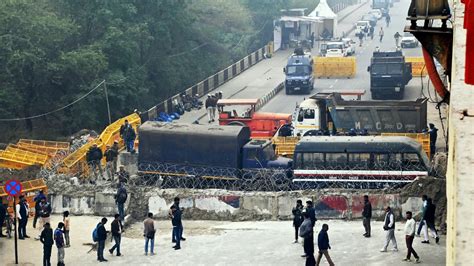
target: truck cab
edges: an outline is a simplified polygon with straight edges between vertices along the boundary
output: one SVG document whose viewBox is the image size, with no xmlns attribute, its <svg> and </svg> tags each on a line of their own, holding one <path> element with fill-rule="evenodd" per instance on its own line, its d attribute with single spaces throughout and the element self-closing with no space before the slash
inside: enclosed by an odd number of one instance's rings
<svg viewBox="0 0 474 266">
<path fill-rule="evenodd" d="M 310 53 L 304 53 L 302 50 L 296 49 L 294 54 L 289 57 L 286 67 L 283 70 L 286 76 L 285 79 L 285 90 L 287 95 L 300 92 L 302 93 L 309 94 L 313 89 L 314 84 L 313 63 L 313 59 Z"/>
<path fill-rule="evenodd" d="M 243 126 L 249 127 L 251 135 L 251 138 L 265 138 L 270 139 L 276 132 L 280 126 L 291 122 L 291 114 L 256 112 L 256 107 L 259 103 L 259 99 L 219 99 L 217 104 L 219 115 L 219 125 Z"/>
<path fill-rule="evenodd" d="M 370 75 L 370 88 L 373 100 L 403 99 L 405 87 L 412 78 L 412 74 L 411 63 L 406 63 L 403 55 L 401 51 L 396 51 L 394 52 L 374 52 L 371 60 L 371 64 L 368 68 Z"/>
<path fill-rule="evenodd" d="M 328 42 L 327 44 L 327 48 L 326 57 L 343 57 L 347 56 L 345 47 L 344 42 L 340 41 L 335 41 L 331 42 Z"/>
<path fill-rule="evenodd" d="M 242 149 L 242 166 L 244 169 L 263 168 L 269 168 L 290 169 L 292 166 L 292 159 L 283 157 L 276 157 L 272 142 L 269 140 L 252 140 L 244 145 Z"/>
</svg>

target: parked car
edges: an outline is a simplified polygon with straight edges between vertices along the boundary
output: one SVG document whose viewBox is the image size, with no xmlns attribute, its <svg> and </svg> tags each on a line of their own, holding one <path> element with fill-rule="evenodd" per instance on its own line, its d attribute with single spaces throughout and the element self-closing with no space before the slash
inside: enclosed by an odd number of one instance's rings
<svg viewBox="0 0 474 266">
<path fill-rule="evenodd" d="M 362 35 L 366 35 L 369 31 L 370 26 L 370 22 L 369 21 L 361 20 L 356 23 L 355 35 L 357 36 L 357 37 L 362 34 Z"/>
<path fill-rule="evenodd" d="M 367 13 L 370 14 L 374 16 L 379 20 L 383 17 L 382 12 L 380 9 L 373 9 Z"/>
<path fill-rule="evenodd" d="M 414 48 L 419 46 L 419 42 L 418 41 L 411 33 L 407 32 L 405 32 L 402 38 L 401 43 L 401 48 L 405 48 L 410 47 Z"/>
<path fill-rule="evenodd" d="M 352 39 L 348 38 L 343 38 L 342 41 L 344 44 L 345 52 L 346 56 L 353 55 L 355 54 L 355 43 Z"/>
</svg>

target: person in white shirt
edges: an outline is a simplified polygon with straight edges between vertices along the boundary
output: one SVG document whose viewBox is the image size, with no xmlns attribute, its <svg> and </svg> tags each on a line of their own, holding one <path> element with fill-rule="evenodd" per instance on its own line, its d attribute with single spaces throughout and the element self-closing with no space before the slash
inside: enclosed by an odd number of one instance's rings
<svg viewBox="0 0 474 266">
<path fill-rule="evenodd" d="M 406 258 L 402 260 L 405 261 L 411 261 L 411 254 L 413 254 L 415 258 L 415 263 L 419 263 L 420 259 L 418 255 L 412 246 L 415 234 L 416 228 L 416 222 L 412 217 L 412 212 L 408 211 L 406 213 L 406 219 L 407 219 L 404 230 L 406 238 L 406 243 L 407 249 L 408 249 Z"/>
<path fill-rule="evenodd" d="M 19 227 L 18 225 L 19 231 L 18 229 L 19 239 L 23 240 L 30 237 L 26 234 L 26 228 L 28 220 L 29 208 L 28 204 L 24 196 L 22 194 L 19 199 L 20 199 L 20 202 L 16 205 L 16 209 L 17 217 L 19 221 Z"/>
</svg>

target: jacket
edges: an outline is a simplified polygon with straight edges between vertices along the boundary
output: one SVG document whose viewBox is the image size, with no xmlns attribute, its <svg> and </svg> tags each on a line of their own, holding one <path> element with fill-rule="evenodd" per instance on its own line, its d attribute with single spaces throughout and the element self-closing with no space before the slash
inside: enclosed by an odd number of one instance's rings
<svg viewBox="0 0 474 266">
<path fill-rule="evenodd" d="M 304 217 L 302 215 L 303 206 L 297 206 L 292 209 L 292 213 L 294 217 L 293 220 L 293 224 L 295 227 L 299 227 L 302 223 L 304 221 Z"/>
<path fill-rule="evenodd" d="M 331 248 L 329 244 L 329 240 L 328 235 L 326 230 L 321 230 L 318 236 L 318 246 L 319 250 L 327 250 Z"/>
<path fill-rule="evenodd" d="M 102 159 L 103 155 L 102 151 L 100 148 L 96 147 L 90 147 L 86 155 L 86 160 L 89 162 L 95 161 L 99 161 Z"/>
<path fill-rule="evenodd" d="M 182 213 L 181 209 L 177 206 L 173 205 L 175 209 L 172 212 L 172 225 L 175 226 L 182 226 Z"/>
<path fill-rule="evenodd" d="M 44 218 L 50 217 L 50 215 L 52 211 L 51 204 L 49 202 L 41 203 L 40 201 L 39 208 L 40 206 L 40 211 L 39 215 Z"/>
<path fill-rule="evenodd" d="M 144 236 L 146 237 L 150 234 L 155 232 L 154 224 L 154 220 L 150 218 L 146 218 L 144 222 Z"/>
<path fill-rule="evenodd" d="M 6 216 L 6 212 L 7 210 L 1 201 L 0 204 L 0 219 L 2 222 L 5 218 Z"/>
<path fill-rule="evenodd" d="M 130 124 L 126 126 L 125 125 L 121 125 L 123 126 L 123 130 L 121 127 L 121 135 L 123 139 L 127 141 L 131 141 L 135 139 L 136 138 L 136 134 L 135 131 L 131 125 Z"/>
<path fill-rule="evenodd" d="M 100 224 L 99 222 L 97 231 L 98 241 L 105 241 L 107 238 L 107 232 L 104 225 L 101 222 Z"/>
<path fill-rule="evenodd" d="M 106 162 L 110 162 L 115 160 L 114 159 L 118 156 L 118 151 L 114 150 L 116 149 L 110 148 L 106 150 L 105 153 Z"/>
<path fill-rule="evenodd" d="M 41 232 L 40 239 L 41 243 L 43 243 L 45 247 L 46 246 L 50 247 L 53 246 L 54 243 L 53 238 L 53 230 L 50 228 L 46 229 L 46 228 Z"/>
<path fill-rule="evenodd" d="M 395 228 L 395 223 L 394 216 L 392 212 L 393 211 L 390 211 L 386 213 L 384 223 L 384 230 L 396 229 Z"/>
<path fill-rule="evenodd" d="M 57 228 L 56 228 L 54 232 L 54 238 L 57 248 L 63 248 L 64 246 L 64 242 L 63 231 L 61 229 Z"/>
<path fill-rule="evenodd" d="M 25 201 L 17 204 L 16 207 L 17 217 L 20 219 L 26 219 L 28 218 L 29 208 L 28 203 Z"/>
<path fill-rule="evenodd" d="M 372 209 L 371 204 L 368 200 L 368 202 L 365 202 L 363 210 L 362 215 L 364 218 L 369 218 L 369 220 L 372 216 Z"/>
<path fill-rule="evenodd" d="M 311 208 L 307 208 L 306 211 L 308 212 L 310 220 L 311 220 L 313 227 L 315 224 L 315 223 L 317 220 L 314 207 L 309 207 Z"/>
<path fill-rule="evenodd" d="M 206 110 L 208 107 L 212 107 L 212 98 L 210 97 L 208 97 L 205 102 L 205 106 Z"/>
<path fill-rule="evenodd" d="M 303 222 L 300 227 L 299 236 L 305 238 L 307 238 L 312 237 L 313 233 L 313 226 L 311 221 L 309 218 L 305 218 Z"/>
<path fill-rule="evenodd" d="M 120 236 L 123 230 L 123 226 L 120 220 L 114 220 L 111 224 L 111 230 L 112 236 Z"/>
<path fill-rule="evenodd" d="M 436 206 L 433 204 L 427 204 L 423 219 L 428 223 L 434 223 L 435 219 Z"/>
</svg>

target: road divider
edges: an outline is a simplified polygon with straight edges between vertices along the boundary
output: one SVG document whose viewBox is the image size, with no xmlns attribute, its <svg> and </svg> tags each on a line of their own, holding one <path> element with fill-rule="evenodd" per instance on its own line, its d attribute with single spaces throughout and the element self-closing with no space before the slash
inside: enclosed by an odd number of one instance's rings
<svg viewBox="0 0 474 266">
<path fill-rule="evenodd" d="M 281 91 L 284 87 L 284 83 L 283 82 L 273 89 L 268 93 L 265 96 L 261 97 L 257 105 L 256 106 L 256 110 L 258 110 L 266 104 Z"/>
<path fill-rule="evenodd" d="M 356 73 L 356 57 L 314 57 L 314 65 L 313 69 L 315 77 L 320 78 L 353 78 Z"/>
</svg>

